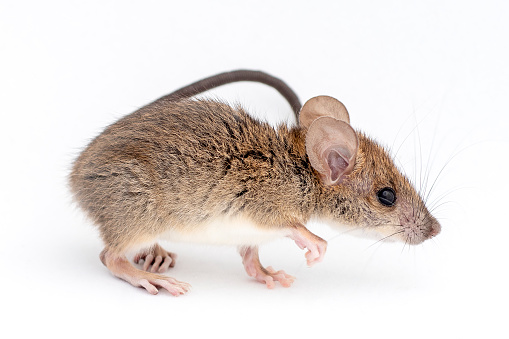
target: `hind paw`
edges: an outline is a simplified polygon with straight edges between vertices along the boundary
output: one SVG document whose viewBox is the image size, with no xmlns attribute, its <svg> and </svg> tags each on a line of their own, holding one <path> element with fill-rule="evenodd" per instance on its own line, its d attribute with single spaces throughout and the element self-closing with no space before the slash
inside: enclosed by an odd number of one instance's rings
<svg viewBox="0 0 509 339">
<path fill-rule="evenodd" d="M 156 244 L 156 245 L 147 250 L 142 251 L 134 257 L 134 263 L 139 264 L 143 259 L 143 270 L 153 272 L 157 272 L 162 273 L 167 271 L 169 267 L 174 267 L 177 256 L 176 254 L 167 251 L 163 249 L 160 245 Z"/>
</svg>

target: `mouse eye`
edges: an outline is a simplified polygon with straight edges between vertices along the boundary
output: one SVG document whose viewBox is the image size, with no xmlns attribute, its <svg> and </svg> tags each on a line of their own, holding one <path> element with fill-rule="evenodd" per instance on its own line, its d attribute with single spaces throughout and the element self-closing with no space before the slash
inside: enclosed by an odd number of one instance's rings
<svg viewBox="0 0 509 339">
<path fill-rule="evenodd" d="M 383 188 L 377 192 L 377 196 L 378 200 L 381 204 L 389 207 L 394 205 L 396 200 L 396 195 L 393 189 L 389 187 L 384 187 L 386 188 Z"/>
</svg>

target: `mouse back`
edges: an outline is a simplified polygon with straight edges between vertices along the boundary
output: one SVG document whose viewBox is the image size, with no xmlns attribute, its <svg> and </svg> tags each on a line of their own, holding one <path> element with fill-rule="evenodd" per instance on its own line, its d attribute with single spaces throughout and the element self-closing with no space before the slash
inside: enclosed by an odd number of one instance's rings
<svg viewBox="0 0 509 339">
<path fill-rule="evenodd" d="M 124 242 L 124 238 L 140 238 L 142 233 L 159 234 L 172 229 L 187 232 L 200 225 L 215 221 L 241 217 L 268 229 L 297 221 L 307 221 L 313 211 L 316 181 L 306 155 L 301 129 L 281 125 L 277 129 L 248 115 L 240 106 L 235 107 L 213 100 L 186 100 L 174 102 L 155 102 L 117 121 L 91 142 L 75 162 L 70 179 L 72 189 L 79 204 L 99 226 L 107 243 Z"/>
</svg>

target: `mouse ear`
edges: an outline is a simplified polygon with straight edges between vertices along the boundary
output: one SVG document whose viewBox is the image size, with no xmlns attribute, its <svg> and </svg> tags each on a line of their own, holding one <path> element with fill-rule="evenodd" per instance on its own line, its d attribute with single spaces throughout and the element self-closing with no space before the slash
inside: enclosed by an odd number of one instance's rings
<svg viewBox="0 0 509 339">
<path fill-rule="evenodd" d="M 355 163 L 358 147 L 358 139 L 356 134 L 352 127 L 347 123 L 331 117 L 319 117 L 312 122 L 308 129 L 305 142 L 306 152 L 313 168 L 320 173 L 324 184 L 329 185 L 333 185 L 340 184 L 345 176 L 351 173 Z"/>
<path fill-rule="evenodd" d="M 329 96 L 318 96 L 308 100 L 304 105 L 301 110 L 299 114 L 299 122 L 300 126 L 307 128 L 311 125 L 313 121 L 320 117 L 325 116 L 332 117 L 350 124 L 350 120 L 348 112 L 345 106 L 338 100 Z"/>
</svg>

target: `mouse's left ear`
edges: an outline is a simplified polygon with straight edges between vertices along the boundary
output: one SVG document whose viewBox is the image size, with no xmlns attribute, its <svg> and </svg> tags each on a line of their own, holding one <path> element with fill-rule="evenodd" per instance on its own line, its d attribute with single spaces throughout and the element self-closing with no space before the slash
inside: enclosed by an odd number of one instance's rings
<svg viewBox="0 0 509 339">
<path fill-rule="evenodd" d="M 330 117 L 319 117 L 312 122 L 307 131 L 305 143 L 307 155 L 312 166 L 319 173 L 323 183 L 327 185 L 333 185 L 340 184 L 347 175 L 351 173 L 354 167 L 359 145 L 357 135 L 351 126 L 346 122 Z"/>
<path fill-rule="evenodd" d="M 345 106 L 338 100 L 332 97 L 328 96 L 318 96 L 308 100 L 304 105 L 301 110 L 299 114 L 299 123 L 301 127 L 309 128 L 313 121 L 320 117 L 327 116 L 332 117 L 338 120 L 346 122 L 348 124 L 350 124 L 349 114 Z"/>
</svg>

